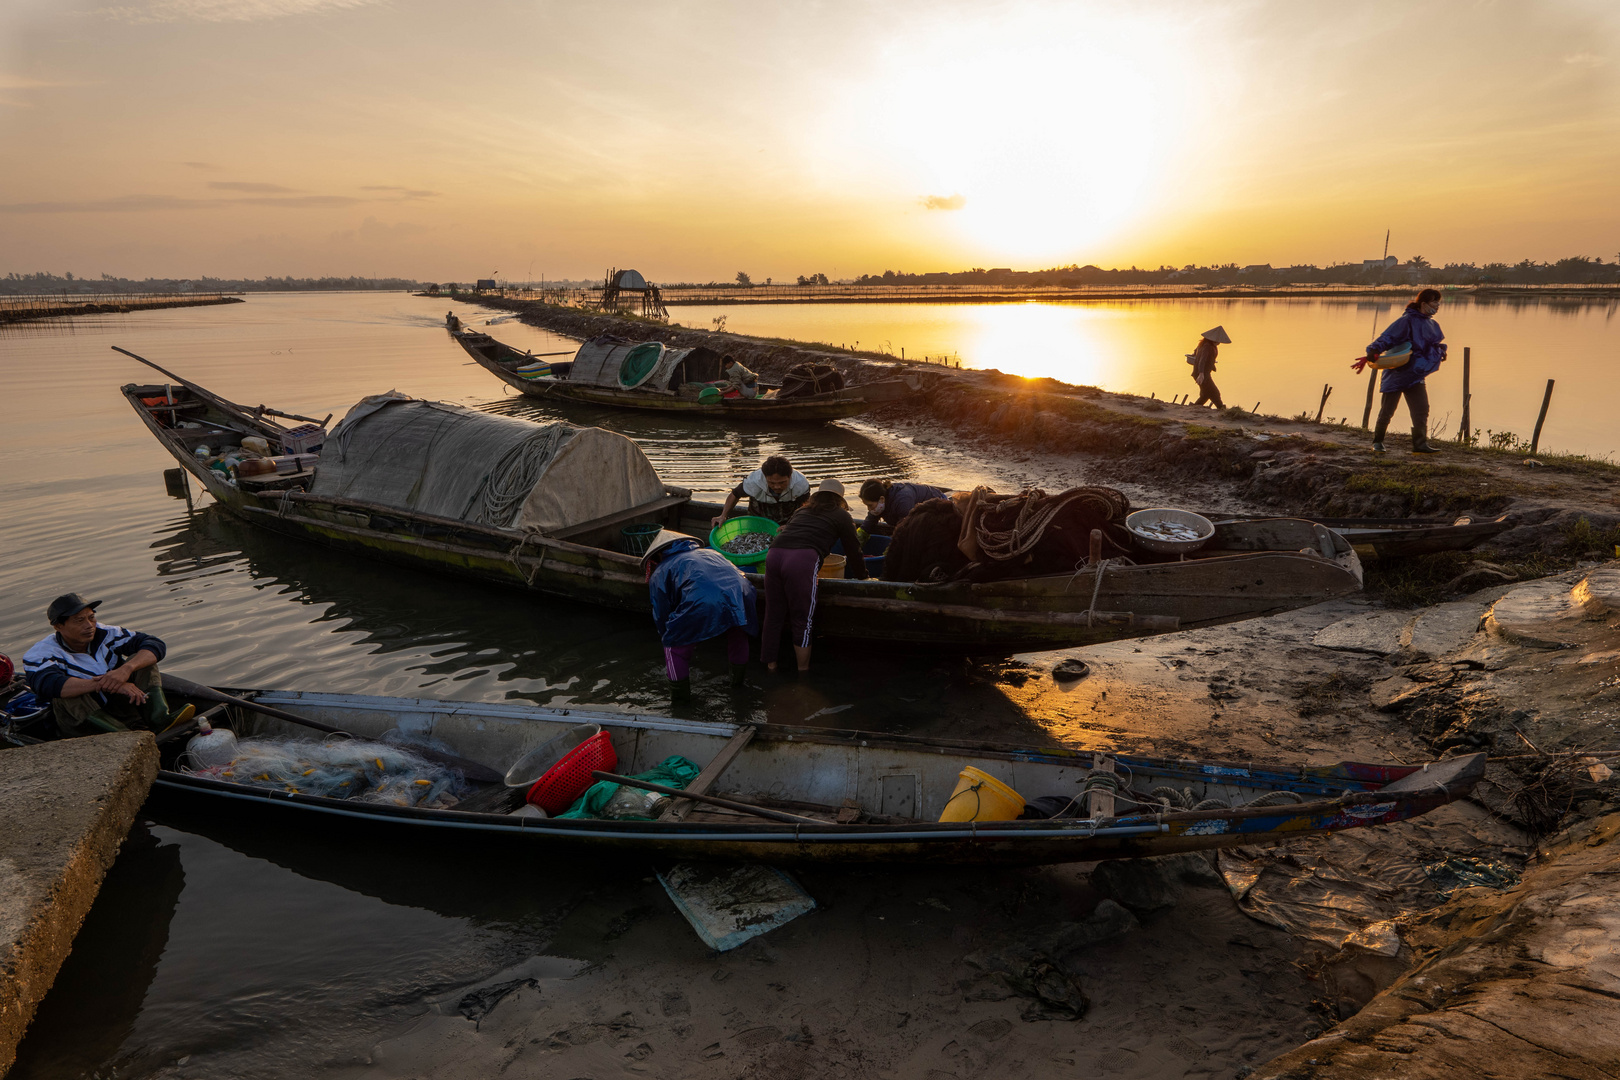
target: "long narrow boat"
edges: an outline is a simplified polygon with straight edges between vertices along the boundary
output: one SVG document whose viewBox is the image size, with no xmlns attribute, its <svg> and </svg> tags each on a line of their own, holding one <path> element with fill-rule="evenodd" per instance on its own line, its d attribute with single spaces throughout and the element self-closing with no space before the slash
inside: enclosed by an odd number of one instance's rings
<svg viewBox="0 0 1620 1080">
<path fill-rule="evenodd" d="M 994 654 L 1085 645 L 1265 616 L 1345 595 L 1361 588 L 1361 566 L 1351 545 L 1329 529 L 1306 521 L 1282 518 L 1224 523 L 1203 550 L 1179 559 L 1082 567 L 1074 573 L 979 583 L 942 583 L 824 580 L 819 583 L 815 632 L 826 637 Z M 242 407 L 172 373 L 168 384 L 127 384 L 121 391 L 154 436 L 229 513 L 268 530 L 370 558 L 626 610 L 651 610 L 639 559 L 612 549 L 627 524 L 655 523 L 705 538 L 718 505 L 693 501 L 688 490 L 665 485 L 661 497 L 561 529 L 539 532 L 500 527 L 309 490 L 315 472 L 234 480 L 203 463 L 193 452 L 201 444 L 217 451 L 253 434 L 277 446 L 289 435 L 270 409 Z"/>
<path fill-rule="evenodd" d="M 622 776 L 644 772 L 675 754 L 716 772 L 710 793 L 740 805 L 791 813 L 798 821 L 763 820 L 746 811 L 698 806 L 682 820 L 561 819 L 326 797 L 188 772 L 180 739 L 167 744 L 153 796 L 208 807 L 214 816 L 233 810 L 256 814 L 264 826 L 339 822 L 453 844 L 478 836 L 509 843 L 542 843 L 610 857 L 759 859 L 782 863 L 1040 864 L 1134 857 L 1273 841 L 1412 818 L 1465 795 L 1483 773 L 1485 754 L 1416 765 L 1342 764 L 1295 766 L 1141 758 L 1070 750 L 764 724 L 743 740 L 737 725 L 511 703 L 479 703 L 302 692 L 235 691 L 256 701 L 370 740 L 398 728 L 502 772 L 528 752 L 576 725 L 597 724 L 612 737 Z M 964 767 L 972 765 L 1030 800 L 1055 795 L 1090 809 L 1087 778 L 1109 769 L 1113 814 L 1008 821 L 939 822 Z M 310 739 L 310 731 L 231 705 L 219 719 L 241 739 L 269 736 Z"/>
<path fill-rule="evenodd" d="M 1469 550 L 1513 527 L 1512 515 L 1500 515 L 1493 518 L 1347 518 L 1313 517 L 1309 519 L 1330 529 L 1358 547 L 1369 548 L 1381 558 L 1390 558 Z M 1260 520 L 1257 515 L 1234 515 L 1205 512 L 1204 516 L 1213 521 Z"/>
<path fill-rule="evenodd" d="M 562 399 L 629 409 L 738 420 L 825 422 L 850 417 L 880 406 L 905 400 L 921 392 L 921 381 L 914 375 L 785 399 L 767 398 L 730 398 L 711 403 L 700 400 L 697 391 L 683 388 L 686 381 L 720 379 L 719 355 L 705 349 L 664 349 L 644 382 L 628 388 L 619 376 L 623 360 L 638 343 L 595 341 L 584 343 L 574 359 L 540 367 L 545 374 L 534 373 L 536 358 L 480 332 L 451 329 L 450 333 L 474 361 L 506 383 L 532 397 Z M 706 361 L 705 372 L 699 376 L 694 366 Z M 775 384 L 761 383 L 766 390 Z"/>
</svg>

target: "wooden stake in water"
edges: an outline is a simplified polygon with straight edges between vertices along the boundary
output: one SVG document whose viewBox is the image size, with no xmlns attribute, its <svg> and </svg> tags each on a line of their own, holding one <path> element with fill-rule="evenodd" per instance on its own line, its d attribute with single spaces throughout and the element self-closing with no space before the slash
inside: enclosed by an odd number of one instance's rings
<svg viewBox="0 0 1620 1080">
<path fill-rule="evenodd" d="M 1536 454 L 1539 444 L 1539 440 L 1547 413 L 1556 380 L 1548 379 L 1539 415 L 1534 429 L 1531 446 L 1531 454 Z"/>
<path fill-rule="evenodd" d="M 1470 389 L 1471 349 L 1465 346 L 1463 362 L 1462 397 L 1462 415 L 1458 441 L 1465 445 L 1470 444 L 1472 440 L 1471 434 L 1470 405 L 1471 396 Z"/>
<path fill-rule="evenodd" d="M 1369 379 L 1363 418 L 1361 426 L 1363 430 L 1369 430 L 1371 414 L 1379 372 L 1375 367 L 1369 371 Z"/>
<path fill-rule="evenodd" d="M 1325 384 L 1319 408 L 1315 418 L 1315 423 L 1321 423 L 1326 403 L 1330 396 L 1333 388 L 1329 385 Z"/>
</svg>

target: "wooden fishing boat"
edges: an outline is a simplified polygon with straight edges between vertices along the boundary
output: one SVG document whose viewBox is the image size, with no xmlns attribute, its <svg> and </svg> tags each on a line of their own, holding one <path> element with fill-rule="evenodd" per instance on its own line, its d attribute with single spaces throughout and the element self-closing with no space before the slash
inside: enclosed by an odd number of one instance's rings
<svg viewBox="0 0 1620 1080">
<path fill-rule="evenodd" d="M 824 422 L 845 418 L 918 395 L 923 384 L 915 375 L 779 400 L 775 398 L 727 398 L 710 404 L 699 399 L 697 390 L 684 387 L 687 382 L 720 379 L 719 355 L 707 349 L 666 349 L 643 383 L 627 388 L 620 379 L 620 355 L 635 346 L 633 342 L 596 349 L 595 341 L 582 345 L 575 359 L 540 366 L 546 374 L 524 373 L 536 367 L 536 358 L 477 331 L 450 329 L 450 333 L 476 363 L 528 396 L 561 399 L 615 407 L 737 420 Z M 761 381 L 761 390 L 779 389 L 780 385 Z M 586 379 L 587 359 L 592 377 Z M 603 356 L 586 356 L 594 350 Z"/>
<path fill-rule="evenodd" d="M 501 812 L 421 807 L 319 796 L 189 773 L 179 737 L 166 740 L 153 797 L 209 808 L 211 817 L 233 810 L 255 814 L 266 828 L 301 822 L 339 822 L 457 844 L 479 837 L 510 843 L 542 843 L 593 855 L 663 859 L 714 858 L 764 860 L 776 863 L 1041 864 L 1135 857 L 1266 842 L 1409 819 L 1465 795 L 1484 772 L 1485 754 L 1416 765 L 1341 764 L 1294 766 L 1142 758 L 1069 750 L 779 725 L 745 726 L 513 703 L 483 703 L 303 692 L 234 691 L 253 701 L 372 740 L 397 727 L 502 772 L 528 752 L 577 725 L 596 724 L 612 736 L 620 774 L 644 773 L 674 754 L 704 768 L 689 788 L 733 804 L 727 809 L 696 802 L 657 821 L 515 817 L 505 800 Z M 1028 800 L 1058 795 L 1081 815 L 1028 820 L 940 822 L 966 765 L 984 771 Z M 239 740 L 265 736 L 317 738 L 311 731 L 229 704 L 212 718 L 232 728 Z M 492 805 L 474 794 L 462 806 Z M 790 818 L 766 821 L 761 812 Z"/>
<path fill-rule="evenodd" d="M 1326 527 L 1292 519 L 1224 522 L 1206 547 L 1186 557 L 1124 564 L 1108 562 L 1064 574 L 977 583 L 936 583 L 830 580 L 819 582 L 815 630 L 818 636 L 992 654 L 1078 646 L 1270 615 L 1354 592 L 1361 586 L 1361 565 L 1351 545 Z M 616 550 L 626 525 L 655 523 L 705 539 L 719 505 L 692 500 L 690 491 L 665 484 L 661 497 L 547 533 L 505 528 L 311 490 L 314 471 L 233 480 L 195 457 L 196 446 L 220 447 L 254 434 L 276 446 L 289 432 L 274 419 L 293 415 L 239 405 L 167 372 L 168 384 L 127 384 L 121 391 L 151 432 L 227 512 L 267 530 L 370 558 L 631 611 L 651 610 L 640 559 Z M 188 417 L 197 428 L 175 427 L 176 417 Z M 758 588 L 763 576 L 749 574 Z"/>
<path fill-rule="evenodd" d="M 1382 558 L 1390 558 L 1469 550 L 1513 527 L 1512 515 L 1502 515 L 1492 518 L 1356 518 L 1311 517 L 1307 519 L 1331 529 L 1357 547 L 1370 550 Z M 1260 515 L 1238 515 L 1204 512 L 1204 516 L 1213 522 L 1262 520 Z"/>
</svg>

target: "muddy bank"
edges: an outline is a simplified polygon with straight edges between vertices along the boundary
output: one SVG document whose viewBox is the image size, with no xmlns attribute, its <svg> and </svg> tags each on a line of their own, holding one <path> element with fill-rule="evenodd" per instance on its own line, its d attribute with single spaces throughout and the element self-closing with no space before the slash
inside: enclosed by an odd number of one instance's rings
<svg viewBox="0 0 1620 1080">
<path fill-rule="evenodd" d="M 981 454 L 1031 461 L 1056 482 L 1079 471 L 1092 480 L 1143 483 L 1219 509 L 1346 517 L 1474 516 L 1514 515 L 1515 528 L 1478 549 L 1487 560 L 1506 559 L 1515 578 L 1558 570 L 1577 558 L 1608 556 L 1620 541 L 1620 466 L 1568 455 L 1542 455 L 1530 466 L 1522 454 L 1448 444 L 1435 460 L 1407 455 L 1407 436 L 1391 435 L 1389 455 L 1372 455 L 1367 433 L 1345 427 L 1229 409 L 1215 410 L 991 371 L 949 369 L 873 353 L 717 332 L 530 302 L 490 298 L 485 305 L 519 312 L 525 321 L 577 339 L 609 332 L 684 347 L 703 345 L 728 353 L 770 377 L 806 361 L 832 364 L 853 384 L 892 376 L 901 367 L 928 377 L 923 400 L 868 413 L 861 420 L 921 443 L 948 441 L 969 444 Z M 1446 561 L 1444 585 L 1468 568 L 1471 559 Z"/>
<path fill-rule="evenodd" d="M 191 299 L 183 298 L 148 300 L 137 298 L 120 301 L 63 302 L 33 307 L 25 298 L 19 305 L 0 305 L 0 324 L 4 324 L 96 314 L 109 314 L 182 307 L 208 306 L 246 302 L 241 297 L 227 296 L 216 296 Z"/>
</svg>

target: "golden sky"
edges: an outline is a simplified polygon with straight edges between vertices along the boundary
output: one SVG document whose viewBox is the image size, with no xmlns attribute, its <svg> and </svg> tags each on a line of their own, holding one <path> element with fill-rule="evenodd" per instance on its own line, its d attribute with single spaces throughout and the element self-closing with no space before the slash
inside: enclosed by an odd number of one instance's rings
<svg viewBox="0 0 1620 1080">
<path fill-rule="evenodd" d="M 3 0 L 0 4 L 0 271 L 130 275 L 399 275 L 427 279 L 598 277 L 607 266 L 635 266 L 656 281 L 775 277 L 1010 266 L 1332 262 L 1378 256 L 1388 227 L 1394 253 L 1439 263 L 1620 253 L 1620 3 L 1615 0 L 1030 2 L 563 3 L 532 0 Z"/>
</svg>

